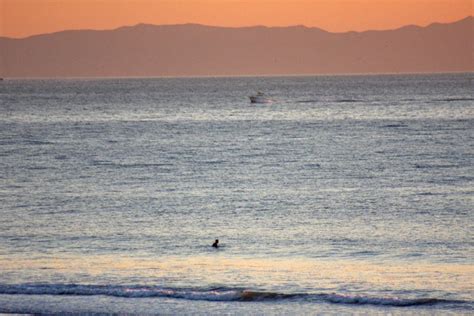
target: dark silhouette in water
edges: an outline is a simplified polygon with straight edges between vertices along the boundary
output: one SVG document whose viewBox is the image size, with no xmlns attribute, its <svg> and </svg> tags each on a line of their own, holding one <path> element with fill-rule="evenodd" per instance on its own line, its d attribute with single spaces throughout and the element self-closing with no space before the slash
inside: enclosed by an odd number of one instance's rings
<svg viewBox="0 0 474 316">
<path fill-rule="evenodd" d="M 214 243 L 213 242 L 212 247 L 216 248 L 220 247 L 218 245 L 219 241 L 217 238 Z"/>
</svg>

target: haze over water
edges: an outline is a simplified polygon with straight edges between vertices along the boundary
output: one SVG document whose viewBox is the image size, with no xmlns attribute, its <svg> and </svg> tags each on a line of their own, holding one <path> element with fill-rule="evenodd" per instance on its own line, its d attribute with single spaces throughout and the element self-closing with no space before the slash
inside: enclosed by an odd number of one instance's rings
<svg viewBox="0 0 474 316">
<path fill-rule="evenodd" d="M 82 80 L 7 80 L 0 83 L 0 306 L 0 312 L 35 313 L 80 312 L 96 313 L 120 312 L 173 314 L 180 313 L 261 313 L 361 313 L 472 314 L 473 306 L 472 228 L 474 100 L 472 74 L 446 74 L 442 75 L 152 79 Z M 270 104 L 251 105 L 247 98 L 257 90 L 267 92 L 274 101 Z M 210 247 L 216 237 L 222 245 L 217 250 Z"/>
</svg>

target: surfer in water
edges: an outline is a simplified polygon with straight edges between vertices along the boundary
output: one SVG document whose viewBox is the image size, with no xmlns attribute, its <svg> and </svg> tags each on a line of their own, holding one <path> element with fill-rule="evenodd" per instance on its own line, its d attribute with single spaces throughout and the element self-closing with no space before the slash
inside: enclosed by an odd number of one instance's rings
<svg viewBox="0 0 474 316">
<path fill-rule="evenodd" d="M 212 247 L 216 248 L 220 247 L 218 245 L 219 241 L 217 238 L 214 243 L 213 242 Z"/>
</svg>

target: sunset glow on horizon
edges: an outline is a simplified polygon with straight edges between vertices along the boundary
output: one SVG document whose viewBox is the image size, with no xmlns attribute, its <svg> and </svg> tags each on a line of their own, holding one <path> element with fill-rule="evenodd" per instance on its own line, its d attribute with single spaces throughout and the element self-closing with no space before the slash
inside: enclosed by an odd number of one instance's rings
<svg viewBox="0 0 474 316">
<path fill-rule="evenodd" d="M 66 1 L 48 0 L 0 0 L 0 36 L 19 38 L 39 34 L 75 29 L 111 29 L 126 25 L 132 25 L 140 23 L 159 24 L 172 24 L 195 23 L 209 25 L 235 27 L 256 25 L 275 26 L 302 25 L 321 28 L 333 32 L 376 30 L 392 29 L 411 24 L 424 26 L 434 22 L 449 23 L 473 14 L 472 0 L 389 0 L 271 0 L 156 0 L 70 0 Z"/>
</svg>

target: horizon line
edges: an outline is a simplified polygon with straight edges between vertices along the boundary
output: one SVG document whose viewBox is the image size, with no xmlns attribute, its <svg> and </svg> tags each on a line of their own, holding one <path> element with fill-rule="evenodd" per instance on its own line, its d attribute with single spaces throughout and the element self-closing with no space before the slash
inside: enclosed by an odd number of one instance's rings
<svg viewBox="0 0 474 316">
<path fill-rule="evenodd" d="M 394 31 L 409 27 L 426 28 L 435 25 L 444 25 L 457 23 L 469 19 L 474 19 L 474 15 L 468 15 L 463 18 L 450 22 L 432 22 L 426 25 L 407 24 L 396 28 L 388 29 L 369 29 L 362 31 L 352 31 L 354 30 L 339 32 L 332 32 L 316 26 L 307 26 L 303 24 L 298 24 L 282 26 L 253 25 L 241 26 L 228 26 L 210 25 L 198 23 L 191 23 L 193 22 L 185 23 L 163 24 L 158 24 L 144 23 L 142 22 L 130 25 L 124 25 L 108 29 L 90 29 L 86 28 L 78 29 L 67 29 L 51 32 L 34 34 L 23 37 L 12 37 L 0 35 L 0 38 L 17 40 L 21 40 L 39 36 L 51 35 L 66 32 L 77 32 L 84 31 L 101 32 L 114 31 L 126 28 L 132 28 L 140 26 L 166 27 L 179 26 L 195 26 L 215 28 L 230 29 L 266 28 L 270 29 L 275 28 L 294 28 L 299 27 L 307 29 L 316 29 L 327 33 L 336 34 L 358 33 L 375 32 Z"/>
<path fill-rule="evenodd" d="M 338 76 L 342 77 L 359 76 L 400 76 L 409 75 L 413 76 L 434 75 L 439 75 L 474 74 L 474 70 L 470 71 L 441 71 L 435 72 L 431 71 L 423 72 L 380 72 L 366 73 L 362 72 L 358 73 L 325 73 L 303 74 L 248 74 L 234 75 L 230 74 L 226 75 L 185 75 L 155 76 L 73 76 L 41 77 L 1 77 L 1 79 L 5 81 L 28 80 L 113 80 L 128 79 L 126 80 L 135 79 L 201 79 L 224 78 L 256 78 L 261 77 L 265 78 L 280 77 L 327 77 Z"/>
</svg>

